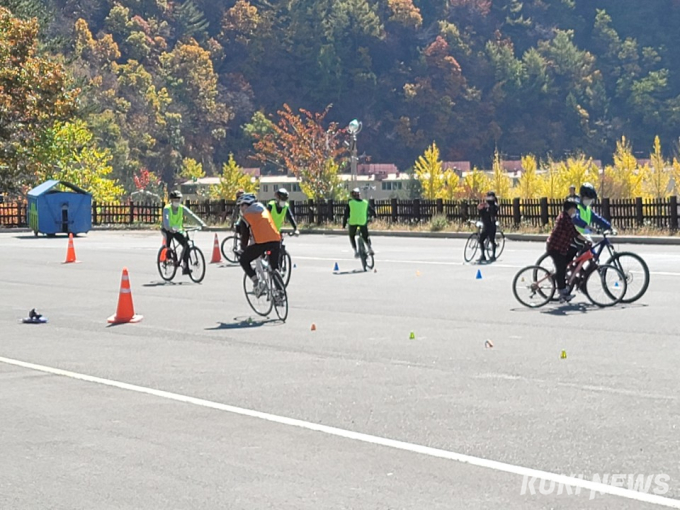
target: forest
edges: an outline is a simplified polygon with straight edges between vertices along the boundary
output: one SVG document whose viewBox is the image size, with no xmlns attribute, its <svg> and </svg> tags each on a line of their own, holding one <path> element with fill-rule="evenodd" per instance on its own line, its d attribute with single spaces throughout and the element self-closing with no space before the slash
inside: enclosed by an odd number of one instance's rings
<svg viewBox="0 0 680 510">
<path fill-rule="evenodd" d="M 0 191 L 13 193 L 47 177 L 70 178 L 96 188 L 100 199 L 113 199 L 133 190 L 141 175 L 172 185 L 181 176 L 219 175 L 236 161 L 242 167 L 263 166 L 266 171 L 282 171 L 292 159 L 263 156 L 262 149 L 274 150 L 276 130 L 286 112 L 321 123 L 316 131 L 337 134 L 355 117 L 364 123 L 357 143 L 364 161 L 394 163 L 402 170 L 412 169 L 435 146 L 443 161 L 468 160 L 478 167 L 492 169 L 497 157 L 555 162 L 585 156 L 613 165 L 623 143 L 636 158 L 647 158 L 654 151 L 670 165 L 678 150 L 680 109 L 680 0 L 581 0 L 93 0 L 0 0 Z M 327 152 L 346 165 L 347 152 L 336 137 Z"/>
</svg>

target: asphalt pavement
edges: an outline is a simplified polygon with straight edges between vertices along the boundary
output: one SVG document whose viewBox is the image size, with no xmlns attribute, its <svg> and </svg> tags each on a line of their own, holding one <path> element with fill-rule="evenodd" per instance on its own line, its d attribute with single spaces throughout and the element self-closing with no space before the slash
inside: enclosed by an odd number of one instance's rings
<svg viewBox="0 0 680 510">
<path fill-rule="evenodd" d="M 639 302 L 605 309 L 594 308 L 581 293 L 570 305 L 552 304 L 536 311 L 522 307 L 512 295 L 511 282 L 518 269 L 536 261 L 544 244 L 509 241 L 498 263 L 483 266 L 463 264 L 464 240 L 375 238 L 376 272 L 362 272 L 345 236 L 306 236 L 285 239 L 295 265 L 289 289 L 290 313 L 286 323 L 257 317 L 246 303 L 240 266 L 209 263 L 204 283 L 196 284 L 179 274 L 171 284 L 162 282 L 154 262 L 162 240 L 158 231 L 96 232 L 74 239 L 78 264 L 63 264 L 68 240 L 17 233 L 0 233 L 0 509 L 544 509 L 625 509 L 680 508 L 679 304 L 680 246 L 616 246 L 643 255 L 651 270 L 650 290 Z M 107 318 L 115 313 L 123 268 L 128 268 L 135 312 L 145 317 L 138 324 L 108 325 Z M 633 490 L 626 480 L 614 488 L 609 479 L 617 474 L 654 480 L 646 490 Z M 39 326 L 19 323 L 35 307 L 50 321 Z M 197 234 L 197 243 L 210 261 L 214 233 Z"/>
</svg>

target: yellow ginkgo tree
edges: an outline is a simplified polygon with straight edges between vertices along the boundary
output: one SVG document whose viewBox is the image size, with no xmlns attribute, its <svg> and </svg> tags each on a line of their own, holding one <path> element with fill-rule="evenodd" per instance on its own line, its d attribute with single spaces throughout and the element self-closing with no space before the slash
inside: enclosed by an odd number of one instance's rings
<svg viewBox="0 0 680 510">
<path fill-rule="evenodd" d="M 415 163 L 415 174 L 421 185 L 421 191 L 423 198 L 431 200 L 443 197 L 446 186 L 445 174 L 442 161 L 439 159 L 440 153 L 438 147 L 434 141 L 417 160 Z"/>
</svg>

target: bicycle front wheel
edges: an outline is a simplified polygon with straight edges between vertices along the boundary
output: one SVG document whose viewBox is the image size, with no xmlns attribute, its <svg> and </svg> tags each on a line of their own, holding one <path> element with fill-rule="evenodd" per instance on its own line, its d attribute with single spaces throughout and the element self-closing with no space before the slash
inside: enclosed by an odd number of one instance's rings
<svg viewBox="0 0 680 510">
<path fill-rule="evenodd" d="M 233 235 L 227 237 L 222 241 L 221 246 L 221 252 L 222 254 L 228 262 L 235 264 L 238 262 L 238 257 L 235 252 L 238 247 L 237 245 L 238 237 Z"/>
<path fill-rule="evenodd" d="M 278 272 L 273 272 L 270 282 L 271 282 L 271 293 L 274 310 L 281 321 L 285 322 L 287 318 L 289 308 L 286 287 L 282 277 Z"/>
<path fill-rule="evenodd" d="M 621 301 L 625 303 L 631 303 L 641 298 L 646 292 L 648 288 L 650 280 L 650 273 L 647 264 L 639 255 L 629 252 L 621 252 L 616 254 L 607 261 L 605 265 L 613 265 L 623 273 L 626 279 L 627 287 L 626 294 Z"/>
<path fill-rule="evenodd" d="M 292 262 L 290 254 L 286 250 L 281 257 L 280 265 L 279 270 L 281 277 L 284 281 L 286 288 L 290 281 L 291 276 L 292 272 Z"/>
<path fill-rule="evenodd" d="M 587 276 L 583 286 L 583 291 L 591 302 L 597 306 L 602 307 L 607 307 L 612 306 L 622 301 L 626 293 L 627 288 L 627 284 L 625 276 L 619 269 L 612 265 L 602 265 L 591 271 Z"/>
<path fill-rule="evenodd" d="M 522 304 L 530 308 L 537 308 L 545 305 L 553 298 L 556 288 L 552 273 L 540 266 L 529 266 L 520 270 L 513 279 L 513 293 L 516 299 Z"/>
<path fill-rule="evenodd" d="M 465 245 L 464 252 L 464 260 L 467 262 L 471 262 L 474 258 L 477 252 L 479 244 L 479 234 L 474 232 L 468 239 Z"/>
<path fill-rule="evenodd" d="M 205 275 L 206 268 L 204 256 L 199 248 L 193 245 L 189 250 L 188 267 L 190 271 L 189 275 L 192 281 L 196 283 L 200 283 L 203 279 Z"/>
<path fill-rule="evenodd" d="M 177 269 L 177 263 L 175 251 L 164 246 L 159 249 L 157 256 L 157 267 L 161 278 L 165 281 L 171 281 L 175 276 Z"/>
<path fill-rule="evenodd" d="M 243 286 L 247 301 L 255 313 L 261 316 L 267 316 L 271 311 L 273 307 L 273 300 L 271 299 L 270 288 L 265 282 L 260 281 L 257 287 L 255 284 L 247 274 L 244 274 Z"/>
</svg>

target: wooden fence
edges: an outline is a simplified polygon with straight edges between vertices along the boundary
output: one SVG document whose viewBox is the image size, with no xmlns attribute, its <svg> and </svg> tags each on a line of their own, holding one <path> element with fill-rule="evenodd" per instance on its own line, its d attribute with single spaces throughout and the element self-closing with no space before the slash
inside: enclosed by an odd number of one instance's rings
<svg viewBox="0 0 680 510">
<path fill-rule="evenodd" d="M 678 199 L 674 196 L 667 199 L 631 199 L 611 200 L 605 197 L 593 209 L 622 230 L 645 226 L 676 231 L 678 227 Z M 391 200 L 370 201 L 376 212 L 378 219 L 391 223 L 414 224 L 431 220 L 435 216 L 443 216 L 452 221 L 462 222 L 478 219 L 477 201 L 411 200 Z M 526 225 L 537 227 L 549 225 L 560 212 L 563 200 L 541 198 L 524 200 L 518 199 L 500 200 L 499 219 L 502 225 L 508 227 Z M 94 202 L 92 209 L 93 225 L 107 225 L 160 224 L 162 215 L 162 205 L 137 203 L 109 204 Z M 308 200 L 299 202 L 292 201 L 293 211 L 299 222 L 309 224 L 341 223 L 346 202 Z M 208 223 L 217 224 L 227 222 L 232 215 L 236 204 L 232 201 L 218 200 L 195 202 L 186 200 L 185 204 Z M 14 203 L 0 203 L 0 226 L 11 227 L 27 227 L 26 203 Z"/>
</svg>

